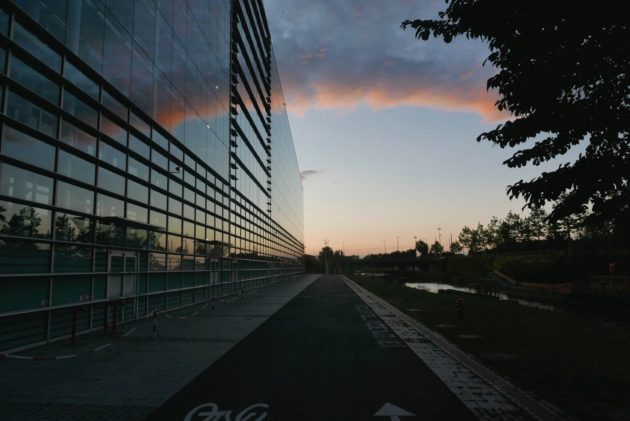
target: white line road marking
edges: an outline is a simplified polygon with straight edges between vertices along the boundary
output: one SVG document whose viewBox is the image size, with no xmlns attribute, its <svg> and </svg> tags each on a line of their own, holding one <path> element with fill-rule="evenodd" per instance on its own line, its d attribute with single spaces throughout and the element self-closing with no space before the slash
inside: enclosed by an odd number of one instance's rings
<svg viewBox="0 0 630 421">
<path fill-rule="evenodd" d="M 385 403 L 374 415 L 376 417 L 389 417 L 393 421 L 400 421 L 400 417 L 404 417 L 415 416 L 415 414 L 409 412 L 395 405 L 389 403 Z"/>
<path fill-rule="evenodd" d="M 78 354 L 74 353 L 76 354 L 71 354 L 60 356 L 55 357 L 55 359 L 59 360 L 63 359 L 67 359 L 77 357 Z"/>
<path fill-rule="evenodd" d="M 188 413 L 184 419 L 184 421 L 219 421 L 223 420 L 227 421 L 231 421 L 232 410 L 220 410 L 218 404 L 214 403 L 205 403 L 194 408 Z M 244 409 L 235 416 L 234 421 L 262 421 L 268 416 L 269 405 L 264 403 L 256 403 Z"/>
<path fill-rule="evenodd" d="M 112 345 L 110 344 L 112 343 L 107 343 L 94 349 L 94 351 L 100 351 Z"/>
<path fill-rule="evenodd" d="M 135 327 L 131 329 L 122 336 L 126 337 L 132 333 L 136 330 L 136 327 Z"/>
</svg>

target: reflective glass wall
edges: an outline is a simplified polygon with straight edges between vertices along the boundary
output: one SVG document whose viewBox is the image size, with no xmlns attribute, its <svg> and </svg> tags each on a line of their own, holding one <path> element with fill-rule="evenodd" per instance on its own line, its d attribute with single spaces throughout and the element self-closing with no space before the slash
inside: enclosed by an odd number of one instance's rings
<svg viewBox="0 0 630 421">
<path fill-rule="evenodd" d="M 0 4 L 0 224 L 0 350 L 12 349 L 69 336 L 73 314 L 77 319 L 77 331 L 83 332 L 145 317 L 156 311 L 168 310 L 230 294 L 300 272 L 302 267 L 279 259 L 280 227 L 248 187 L 239 194 L 230 173 L 234 161 L 230 154 L 231 8 L 230 0 L 14 0 Z M 268 169 L 251 170 L 252 180 L 266 188 L 269 181 Z M 253 169 L 251 157 L 242 159 Z"/>
</svg>

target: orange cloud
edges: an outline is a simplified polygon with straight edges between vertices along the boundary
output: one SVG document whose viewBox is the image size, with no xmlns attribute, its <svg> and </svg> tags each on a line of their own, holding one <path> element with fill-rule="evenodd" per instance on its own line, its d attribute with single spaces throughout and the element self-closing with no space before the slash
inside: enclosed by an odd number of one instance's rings
<svg viewBox="0 0 630 421">
<path fill-rule="evenodd" d="M 448 111 L 466 111 L 478 113 L 488 122 L 496 122 L 509 118 L 508 114 L 500 112 L 494 105 L 498 97 L 494 93 L 481 90 L 477 92 L 470 90 L 468 92 L 439 90 L 428 87 L 412 87 L 408 90 L 398 90 L 392 87 L 379 85 L 367 86 L 363 85 L 345 86 L 327 81 L 315 83 L 311 87 L 314 94 L 310 95 L 300 90 L 285 89 L 288 93 L 288 111 L 301 115 L 309 109 L 346 109 L 366 105 L 374 109 L 383 109 L 404 106 L 412 106 L 432 108 Z"/>
</svg>

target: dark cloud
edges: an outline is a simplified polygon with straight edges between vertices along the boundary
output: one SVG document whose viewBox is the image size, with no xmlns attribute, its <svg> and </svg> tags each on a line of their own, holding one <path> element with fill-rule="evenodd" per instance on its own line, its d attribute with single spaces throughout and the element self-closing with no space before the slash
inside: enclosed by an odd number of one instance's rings
<svg viewBox="0 0 630 421">
<path fill-rule="evenodd" d="M 344 0 L 328 1 L 298 0 L 265 0 L 267 12 L 274 42 L 274 48 L 289 111 L 299 113 L 312 108 L 347 108 L 364 104 L 376 108 L 411 105 L 453 110 L 473 110 L 491 119 L 499 117 L 493 106 L 494 96 L 486 92 L 486 80 L 492 73 L 492 68 L 480 66 L 488 53 L 486 46 L 481 43 L 458 39 L 449 45 L 437 40 L 422 42 L 415 39 L 411 30 L 401 31 L 400 24 L 404 19 L 433 17 L 444 5 L 444 1 L 424 0 Z"/>
<path fill-rule="evenodd" d="M 303 181 L 310 177 L 314 176 L 315 175 L 321 174 L 323 171 L 319 170 L 305 170 L 300 173 L 301 179 Z"/>
</svg>

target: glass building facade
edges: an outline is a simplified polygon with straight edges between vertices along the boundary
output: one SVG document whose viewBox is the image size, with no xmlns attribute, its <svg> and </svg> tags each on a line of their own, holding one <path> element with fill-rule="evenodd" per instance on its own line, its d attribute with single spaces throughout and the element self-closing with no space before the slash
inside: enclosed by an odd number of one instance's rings
<svg viewBox="0 0 630 421">
<path fill-rule="evenodd" d="M 73 318 L 80 333 L 149 316 L 152 312 L 169 310 L 229 295 L 302 273 L 303 233 L 302 187 L 262 0 L 12 0 L 0 4 L 0 350 L 10 350 L 69 336 Z"/>
</svg>

